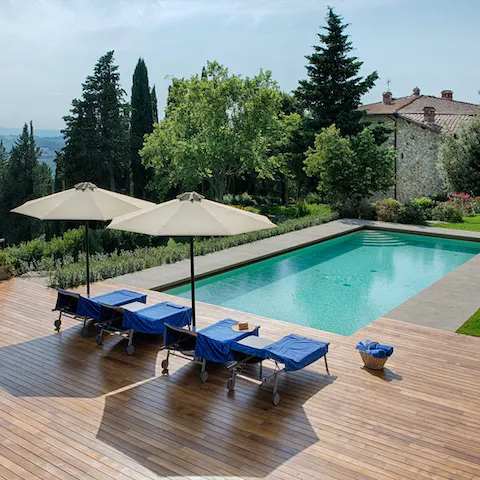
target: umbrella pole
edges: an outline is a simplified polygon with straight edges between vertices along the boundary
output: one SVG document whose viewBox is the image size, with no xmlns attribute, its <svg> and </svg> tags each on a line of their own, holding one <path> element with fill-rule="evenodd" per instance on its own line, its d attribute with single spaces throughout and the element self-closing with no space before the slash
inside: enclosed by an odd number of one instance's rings
<svg viewBox="0 0 480 480">
<path fill-rule="evenodd" d="M 194 239 L 193 235 L 190 239 L 190 258 L 191 280 L 191 294 L 192 316 L 192 324 L 194 330 L 196 326 L 195 300 L 195 284 L 194 261 Z"/>
<path fill-rule="evenodd" d="M 90 296 L 90 272 L 89 251 L 89 223 L 88 219 L 85 223 L 85 242 L 86 258 L 86 262 L 87 284 L 87 293 L 88 299 Z"/>
</svg>

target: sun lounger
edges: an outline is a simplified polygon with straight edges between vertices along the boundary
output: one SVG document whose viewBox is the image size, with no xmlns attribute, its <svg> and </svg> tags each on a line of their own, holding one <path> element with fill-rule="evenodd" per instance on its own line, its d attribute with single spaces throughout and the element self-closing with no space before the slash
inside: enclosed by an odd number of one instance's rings
<svg viewBox="0 0 480 480">
<path fill-rule="evenodd" d="M 77 319 L 77 312 L 80 294 L 73 292 L 61 289 L 57 289 L 57 299 L 55 308 L 51 311 L 59 311 L 59 317 L 54 322 L 55 330 L 60 330 L 61 324 L 61 317 L 66 316 Z"/>
<path fill-rule="evenodd" d="M 165 321 L 170 324 L 179 328 L 186 326 L 190 326 L 192 318 L 192 308 L 179 305 L 169 302 L 163 302 L 152 306 L 148 306 L 139 302 L 134 302 L 119 306 L 101 305 L 98 324 L 99 332 L 96 338 L 96 343 L 100 345 L 103 343 L 104 333 L 119 334 L 128 337 L 128 344 L 126 348 L 126 353 L 132 356 L 135 352 L 135 348 L 133 344 L 133 336 L 135 332 L 139 332 L 149 334 L 165 334 Z"/>
<path fill-rule="evenodd" d="M 85 297 L 77 293 L 61 289 L 57 289 L 57 302 L 54 311 L 59 311 L 59 317 L 54 323 L 55 328 L 58 332 L 61 326 L 61 318 L 63 314 L 79 320 L 83 321 L 83 327 L 81 333 L 84 337 L 89 333 L 85 323 L 90 319 L 98 320 L 100 315 L 100 308 L 101 304 L 113 306 L 118 306 L 133 302 L 137 302 L 146 303 L 147 295 L 127 290 L 119 290 L 102 295 L 90 298 Z"/>
<path fill-rule="evenodd" d="M 280 401 L 280 396 L 278 392 L 278 377 L 283 372 L 292 372 L 303 368 L 324 357 L 327 374 L 330 376 L 326 356 L 328 352 L 329 343 L 315 340 L 291 334 L 276 342 L 258 337 L 250 336 L 238 341 L 231 343 L 230 348 L 236 359 L 228 368 L 233 372 L 226 386 L 229 391 L 234 390 L 236 377 L 240 374 L 247 363 L 260 363 L 260 380 L 263 384 L 273 379 L 274 383 L 272 398 L 272 403 L 277 406 Z M 271 360 L 275 365 L 273 373 L 263 378 L 262 361 Z"/>
<path fill-rule="evenodd" d="M 169 356 L 178 354 L 201 365 L 200 380 L 205 383 L 208 379 L 208 373 L 206 370 L 206 363 L 209 361 L 220 363 L 225 363 L 234 360 L 233 353 L 230 347 L 231 343 L 242 339 L 249 336 L 254 336 L 258 335 L 259 326 L 252 331 L 236 331 L 231 327 L 239 322 L 231 319 L 224 319 L 210 326 L 196 332 L 190 331 L 170 325 L 166 324 L 165 343 L 164 348 L 168 350 L 167 357 L 162 363 L 163 373 L 168 374 Z"/>
</svg>

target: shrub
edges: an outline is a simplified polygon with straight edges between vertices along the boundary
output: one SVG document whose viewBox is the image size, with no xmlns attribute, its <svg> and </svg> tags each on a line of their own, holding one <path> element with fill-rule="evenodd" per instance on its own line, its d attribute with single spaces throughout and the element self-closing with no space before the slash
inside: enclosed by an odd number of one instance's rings
<svg viewBox="0 0 480 480">
<path fill-rule="evenodd" d="M 457 205 L 450 203 L 443 203 L 436 206 L 432 211 L 432 218 L 435 220 L 458 223 L 463 221 L 463 209 Z"/>
<path fill-rule="evenodd" d="M 305 198 L 305 202 L 306 202 L 310 204 L 321 204 L 325 201 L 324 200 L 320 194 L 316 193 L 308 193 Z"/>
<path fill-rule="evenodd" d="M 427 197 L 423 197 L 416 199 L 412 200 L 412 202 L 411 203 L 418 206 L 424 210 L 426 210 L 432 207 L 433 205 L 433 200 Z"/>
<path fill-rule="evenodd" d="M 465 193 L 452 193 L 446 203 L 455 205 L 463 210 L 463 215 L 473 215 L 480 212 L 480 197 L 474 197 L 469 194 Z"/>
<path fill-rule="evenodd" d="M 394 222 L 399 209 L 402 204 L 394 199 L 389 198 L 379 201 L 374 204 L 376 209 L 377 219 L 380 221 L 390 222 Z"/>
<path fill-rule="evenodd" d="M 230 205 L 230 206 L 243 210 L 258 214 L 260 213 L 260 209 L 256 207 L 251 206 L 233 205 L 234 204 Z"/>
<path fill-rule="evenodd" d="M 424 209 L 421 205 L 417 204 L 412 201 L 399 206 L 394 217 L 394 221 L 398 223 L 409 224 L 425 224 L 427 217 Z"/>
<path fill-rule="evenodd" d="M 307 215 L 310 213 L 310 209 L 311 205 L 308 204 L 304 201 L 300 201 L 302 202 L 297 202 L 296 206 L 297 210 L 297 215 L 298 217 L 302 217 Z"/>
<path fill-rule="evenodd" d="M 9 269 L 6 267 L 0 267 L 0 281 L 7 280 L 11 277 L 11 273 Z"/>
<path fill-rule="evenodd" d="M 358 208 L 358 216 L 360 219 L 371 220 L 377 220 L 377 213 L 375 205 L 368 201 L 368 200 L 365 199 L 360 202 L 360 204 Z"/>
<path fill-rule="evenodd" d="M 241 194 L 235 195 L 228 193 L 223 196 L 223 202 L 227 204 L 234 205 L 239 206 L 237 205 L 244 206 L 253 206 L 258 205 L 256 201 L 251 195 L 246 192 Z"/>
</svg>

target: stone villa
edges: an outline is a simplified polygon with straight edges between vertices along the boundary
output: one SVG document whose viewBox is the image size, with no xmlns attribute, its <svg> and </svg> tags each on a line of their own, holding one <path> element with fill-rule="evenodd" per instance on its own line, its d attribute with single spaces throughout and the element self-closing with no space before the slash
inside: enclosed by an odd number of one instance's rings
<svg viewBox="0 0 480 480">
<path fill-rule="evenodd" d="M 440 97 L 420 94 L 420 89 L 415 87 L 411 96 L 394 98 L 391 92 L 384 92 L 382 101 L 362 106 L 358 109 L 366 112 L 365 118 L 367 122 L 378 123 L 392 123 L 395 127 L 395 132 L 392 137 L 393 144 L 397 152 L 396 171 L 396 185 L 392 193 L 395 199 L 403 201 L 424 196 L 433 195 L 444 192 L 444 186 L 436 166 L 438 151 L 446 134 L 455 133 L 461 123 L 470 119 L 478 112 L 478 105 L 454 100 L 452 90 L 443 90 Z"/>
</svg>

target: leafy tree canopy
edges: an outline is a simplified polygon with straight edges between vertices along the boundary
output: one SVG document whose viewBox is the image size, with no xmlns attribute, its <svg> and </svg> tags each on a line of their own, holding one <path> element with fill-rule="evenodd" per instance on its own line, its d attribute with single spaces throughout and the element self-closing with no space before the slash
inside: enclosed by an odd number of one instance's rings
<svg viewBox="0 0 480 480">
<path fill-rule="evenodd" d="M 170 89 L 169 100 L 164 119 L 156 125 L 152 134 L 148 136 L 141 154 L 145 164 L 155 168 L 153 188 L 162 194 L 170 187 L 178 186 L 184 189 L 197 188 L 204 180 L 208 184 L 211 194 L 217 199 L 222 199 L 230 180 L 254 172 L 259 178 L 273 178 L 273 172 L 280 167 L 280 160 L 272 154 L 274 149 L 287 142 L 299 122 L 298 114 L 285 115 L 281 111 L 282 95 L 270 72 L 261 72 L 253 78 L 245 78 L 229 74 L 227 69 L 215 62 L 209 62 L 201 76 L 195 75 L 188 79 L 175 79 Z"/>
<path fill-rule="evenodd" d="M 476 195 L 480 195 L 480 114 L 477 114 L 471 121 L 463 123 L 456 134 L 451 134 L 447 136 L 440 150 L 438 165 L 444 179 L 447 189 L 452 192 L 466 192 Z"/>
<path fill-rule="evenodd" d="M 335 125 L 331 125 L 316 136 L 314 147 L 308 150 L 305 162 L 307 174 L 317 179 L 319 191 L 334 203 L 343 203 L 350 201 L 357 203 L 377 192 L 384 192 L 393 185 L 394 164 L 395 154 L 393 147 L 386 148 L 376 145 L 375 138 L 370 129 L 366 128 L 355 137 L 342 137 L 340 131 Z"/>
</svg>

